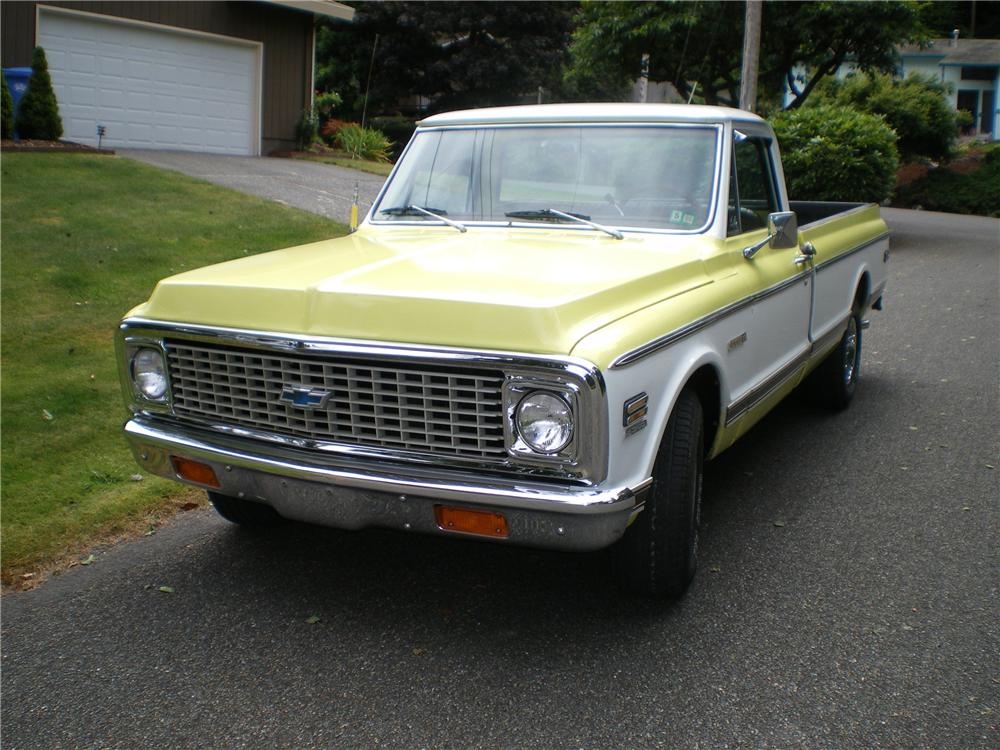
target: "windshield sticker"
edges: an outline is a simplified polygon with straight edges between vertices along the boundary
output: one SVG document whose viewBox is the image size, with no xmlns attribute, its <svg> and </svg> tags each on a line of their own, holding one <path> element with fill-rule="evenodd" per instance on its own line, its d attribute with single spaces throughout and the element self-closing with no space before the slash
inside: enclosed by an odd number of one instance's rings
<svg viewBox="0 0 1000 750">
<path fill-rule="evenodd" d="M 670 219 L 671 223 L 689 226 L 693 226 L 696 220 L 696 216 L 692 214 L 687 213 L 677 210 L 672 210 Z"/>
</svg>

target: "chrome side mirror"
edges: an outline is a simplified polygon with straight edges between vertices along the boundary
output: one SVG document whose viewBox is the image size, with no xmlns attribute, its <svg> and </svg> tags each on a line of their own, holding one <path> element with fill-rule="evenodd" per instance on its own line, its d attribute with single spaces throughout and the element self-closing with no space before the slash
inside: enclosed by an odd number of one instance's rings
<svg viewBox="0 0 1000 750">
<path fill-rule="evenodd" d="M 768 230 L 770 238 L 770 246 L 774 249 L 786 249 L 798 246 L 797 217 L 794 212 L 777 212 L 769 214 L 768 220 Z"/>
<path fill-rule="evenodd" d="M 797 217 L 794 212 L 775 212 L 768 215 L 768 235 L 758 242 L 743 249 L 743 254 L 746 259 L 752 259 L 761 248 L 768 246 L 774 249 L 784 249 L 798 246 Z"/>
</svg>

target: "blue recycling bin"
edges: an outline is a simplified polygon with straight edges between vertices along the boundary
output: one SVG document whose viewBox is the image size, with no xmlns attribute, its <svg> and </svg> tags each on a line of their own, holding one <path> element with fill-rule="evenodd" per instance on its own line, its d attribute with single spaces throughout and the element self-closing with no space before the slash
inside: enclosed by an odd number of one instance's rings
<svg viewBox="0 0 1000 750">
<path fill-rule="evenodd" d="M 3 69 L 3 73 L 13 100 L 15 121 L 20 101 L 27 89 L 32 69 L 29 67 L 12 67 Z M 15 131 L 15 139 L 18 135 Z"/>
</svg>

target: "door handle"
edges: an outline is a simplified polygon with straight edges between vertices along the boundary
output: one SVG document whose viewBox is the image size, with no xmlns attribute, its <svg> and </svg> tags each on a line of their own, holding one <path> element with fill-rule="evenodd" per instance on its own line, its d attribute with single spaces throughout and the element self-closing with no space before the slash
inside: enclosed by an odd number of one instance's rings
<svg viewBox="0 0 1000 750">
<path fill-rule="evenodd" d="M 801 249 L 801 254 L 795 257 L 794 262 L 798 267 L 810 261 L 816 256 L 816 248 L 811 242 L 807 242 Z"/>
</svg>

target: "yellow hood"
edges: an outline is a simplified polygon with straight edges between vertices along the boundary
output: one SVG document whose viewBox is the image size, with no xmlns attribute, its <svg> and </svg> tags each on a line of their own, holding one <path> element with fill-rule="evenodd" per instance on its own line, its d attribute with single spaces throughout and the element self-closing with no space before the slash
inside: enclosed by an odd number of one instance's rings
<svg viewBox="0 0 1000 750">
<path fill-rule="evenodd" d="M 700 264 L 705 238 L 661 235 L 628 235 L 620 241 L 598 231 L 473 227 L 463 234 L 450 227 L 366 227 L 346 237 L 244 258 L 176 275 L 160 282 L 146 305 L 135 313 L 153 319 L 307 335 L 566 355 L 583 336 L 631 312 L 710 282 Z"/>
</svg>

